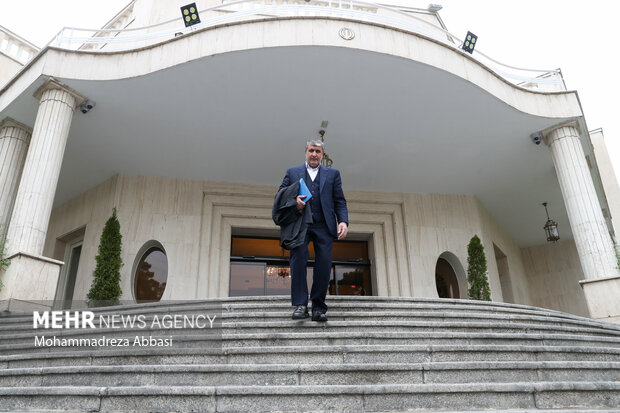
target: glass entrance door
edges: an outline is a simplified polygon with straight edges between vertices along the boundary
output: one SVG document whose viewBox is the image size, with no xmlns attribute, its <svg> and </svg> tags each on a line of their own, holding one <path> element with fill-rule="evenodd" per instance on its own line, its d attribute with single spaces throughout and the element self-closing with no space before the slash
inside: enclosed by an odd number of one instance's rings
<svg viewBox="0 0 620 413">
<path fill-rule="evenodd" d="M 240 237 L 232 237 L 230 283 L 229 296 L 290 295 L 290 284 L 289 251 L 279 246 L 279 239 L 274 238 Z M 372 295 L 372 288 L 370 266 L 367 243 L 363 241 L 339 241 L 333 243 L 332 266 L 332 271 L 328 295 Z M 307 278 L 309 291 L 311 289 L 314 261 L 315 256 L 312 242 L 309 247 L 310 259 L 308 265 Z"/>
<path fill-rule="evenodd" d="M 353 265 L 334 265 L 334 284 L 329 286 L 331 291 L 333 286 L 334 293 L 330 291 L 331 294 L 338 295 L 371 295 L 372 287 L 371 287 L 369 266 Z"/>
<path fill-rule="evenodd" d="M 64 258 L 65 265 L 64 263 L 58 282 L 55 303 L 55 307 L 59 309 L 67 309 L 71 308 L 79 263 L 82 249 L 82 240 L 79 240 L 67 245 Z"/>
</svg>

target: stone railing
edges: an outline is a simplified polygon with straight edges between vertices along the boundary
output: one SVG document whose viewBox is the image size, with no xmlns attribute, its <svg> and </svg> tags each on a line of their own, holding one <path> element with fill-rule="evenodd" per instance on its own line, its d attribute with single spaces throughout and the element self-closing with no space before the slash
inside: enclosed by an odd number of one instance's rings
<svg viewBox="0 0 620 413">
<path fill-rule="evenodd" d="M 0 52 L 8 56 L 22 65 L 24 65 L 34 56 L 40 51 L 37 47 L 22 39 L 18 36 L 5 29 L 0 26 Z"/>
</svg>

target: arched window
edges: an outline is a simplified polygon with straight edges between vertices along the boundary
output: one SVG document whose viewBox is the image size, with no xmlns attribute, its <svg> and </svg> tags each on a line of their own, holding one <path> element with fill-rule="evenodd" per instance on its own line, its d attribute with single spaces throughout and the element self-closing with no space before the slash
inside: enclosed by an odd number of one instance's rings
<svg viewBox="0 0 620 413">
<path fill-rule="evenodd" d="M 161 298 L 166 287 L 168 274 L 168 264 L 167 257 L 162 245 L 156 241 L 148 241 L 140 250 L 136 257 L 133 269 L 133 274 L 134 284 L 133 282 L 134 295 L 137 302 L 159 301 Z"/>
</svg>

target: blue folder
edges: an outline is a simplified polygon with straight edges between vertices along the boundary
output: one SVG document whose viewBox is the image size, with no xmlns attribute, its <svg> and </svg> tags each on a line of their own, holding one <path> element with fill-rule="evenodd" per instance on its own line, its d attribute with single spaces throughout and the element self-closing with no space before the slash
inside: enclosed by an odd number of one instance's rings
<svg viewBox="0 0 620 413">
<path fill-rule="evenodd" d="M 307 203 L 310 199 L 312 195 L 305 182 L 303 178 L 300 178 L 300 187 L 298 195 L 301 196 L 306 194 L 306 198 L 302 199 L 304 201 L 303 202 Z"/>
</svg>

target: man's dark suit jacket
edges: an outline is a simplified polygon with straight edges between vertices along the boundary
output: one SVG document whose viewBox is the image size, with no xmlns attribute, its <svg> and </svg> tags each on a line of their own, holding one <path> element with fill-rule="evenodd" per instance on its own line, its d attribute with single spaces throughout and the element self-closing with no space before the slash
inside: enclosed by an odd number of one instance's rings
<svg viewBox="0 0 620 413">
<path fill-rule="evenodd" d="M 348 223 L 348 212 L 346 202 L 342 188 L 341 176 L 338 170 L 319 165 L 320 183 L 320 195 L 322 211 L 325 218 L 326 224 L 333 238 L 337 238 L 337 223 L 344 222 Z M 288 169 L 279 190 L 292 184 L 304 178 L 306 173 L 306 165 L 302 164 Z"/>
</svg>

